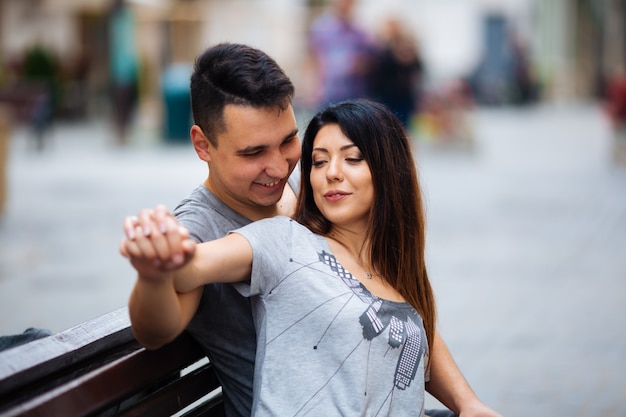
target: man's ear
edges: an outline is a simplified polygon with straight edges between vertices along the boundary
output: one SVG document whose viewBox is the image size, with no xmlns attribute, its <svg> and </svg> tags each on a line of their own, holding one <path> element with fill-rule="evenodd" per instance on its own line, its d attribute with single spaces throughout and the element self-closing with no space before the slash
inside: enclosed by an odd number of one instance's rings
<svg viewBox="0 0 626 417">
<path fill-rule="evenodd" d="M 192 125 L 190 132 L 191 139 L 195 150 L 197 154 L 200 159 L 206 162 L 210 162 L 211 158 L 209 149 L 211 146 L 209 141 L 202 130 L 198 125 Z"/>
</svg>

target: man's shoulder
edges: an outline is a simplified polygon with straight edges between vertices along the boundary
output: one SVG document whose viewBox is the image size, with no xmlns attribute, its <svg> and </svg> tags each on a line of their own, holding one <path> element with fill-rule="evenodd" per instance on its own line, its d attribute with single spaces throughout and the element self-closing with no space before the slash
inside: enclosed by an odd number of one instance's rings
<svg viewBox="0 0 626 417">
<path fill-rule="evenodd" d="M 191 238 L 199 242 L 216 239 L 222 237 L 232 230 L 241 227 L 250 222 L 250 221 L 233 210 L 225 204 L 205 187 L 201 185 L 195 189 L 184 199 L 180 202 L 173 212 L 180 224 L 189 230 Z"/>
<path fill-rule="evenodd" d="M 212 212 L 220 212 L 217 209 L 221 202 L 207 188 L 201 185 L 195 189 L 177 205 L 173 211 L 173 214 L 180 220 L 184 218 L 195 217 L 212 217 Z"/>
</svg>

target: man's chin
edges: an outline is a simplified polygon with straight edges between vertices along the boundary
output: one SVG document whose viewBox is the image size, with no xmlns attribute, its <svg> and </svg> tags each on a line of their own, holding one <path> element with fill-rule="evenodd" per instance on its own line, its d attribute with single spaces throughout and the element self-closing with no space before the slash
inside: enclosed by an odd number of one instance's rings
<svg viewBox="0 0 626 417">
<path fill-rule="evenodd" d="M 266 193 L 257 194 L 252 197 L 250 201 L 255 205 L 259 207 L 272 207 L 278 204 L 281 199 L 282 195 L 282 189 L 280 192 Z"/>
<path fill-rule="evenodd" d="M 264 190 L 263 189 L 261 193 L 257 193 L 255 200 L 256 203 L 261 206 L 267 207 L 275 205 L 281 200 L 284 191 L 284 187 L 277 187 L 272 190 Z"/>
<path fill-rule="evenodd" d="M 270 208 L 274 207 L 279 203 L 280 199 L 280 198 L 276 199 L 272 199 L 268 200 L 268 199 L 263 200 L 259 200 L 255 202 L 258 207 L 263 208 Z"/>
</svg>

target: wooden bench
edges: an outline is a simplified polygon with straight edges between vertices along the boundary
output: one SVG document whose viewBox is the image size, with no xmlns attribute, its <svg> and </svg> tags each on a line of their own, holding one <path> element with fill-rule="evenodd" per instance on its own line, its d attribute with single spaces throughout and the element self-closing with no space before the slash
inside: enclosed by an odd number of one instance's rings
<svg viewBox="0 0 626 417">
<path fill-rule="evenodd" d="M 150 351 L 141 347 L 132 336 L 126 307 L 82 324 L 60 333 L 0 352 L 0 417 L 29 416 L 62 417 L 87 416 L 209 416 L 213 417 L 224 416 L 221 388 L 212 366 L 193 339 L 185 333 L 171 343 L 158 350 Z"/>
</svg>

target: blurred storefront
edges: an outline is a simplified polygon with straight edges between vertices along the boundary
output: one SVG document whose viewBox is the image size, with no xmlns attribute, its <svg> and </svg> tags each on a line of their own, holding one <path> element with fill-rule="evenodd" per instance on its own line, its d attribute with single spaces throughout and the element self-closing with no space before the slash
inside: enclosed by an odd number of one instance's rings
<svg viewBox="0 0 626 417">
<path fill-rule="evenodd" d="M 127 0 L 126 5 L 132 9 L 136 22 L 135 41 L 140 63 L 138 123 L 150 126 L 162 123 L 165 102 L 164 79 L 169 79 L 172 68 L 191 67 L 198 52 L 211 43 L 226 41 L 246 42 L 264 49 L 274 56 L 286 70 L 296 73 L 300 55 L 293 52 L 301 49 L 303 5 L 287 0 L 264 2 L 259 1 L 181 0 Z M 55 65 L 54 79 L 59 85 L 59 100 L 54 114 L 58 118 L 79 118 L 100 117 L 110 110 L 110 99 L 108 19 L 113 0 L 2 0 L 0 4 L 0 90 L 22 78 L 25 58 L 32 49 L 36 48 L 46 54 Z"/>
<path fill-rule="evenodd" d="M 580 100 L 597 98 L 604 90 L 607 79 L 625 64 L 626 58 L 626 8 L 624 0 L 485 0 L 434 2 L 430 0 L 397 0 L 386 2 L 375 0 L 360 0 L 357 16 L 367 28 L 374 30 L 376 22 L 392 11 L 410 21 L 421 40 L 430 77 L 467 76 L 480 59 L 496 52 L 482 32 L 499 19 L 518 31 L 527 46 L 531 70 L 541 86 L 543 100 Z M 158 123 L 163 110 L 162 76 L 167 69 L 180 64 L 191 65 L 196 54 L 209 44 L 221 41 L 245 42 L 262 48 L 276 58 L 298 86 L 303 82 L 303 62 L 306 56 L 305 33 L 311 17 L 330 2 L 323 0 L 128 0 L 137 18 L 136 42 L 141 64 L 139 116 L 144 124 Z M 38 45 L 55 60 L 59 86 L 58 117 L 83 118 L 106 112 L 108 87 L 107 19 L 112 0 L 1 0 L 0 6 L 0 88 L 7 85 L 17 77 L 27 51 Z"/>
<path fill-rule="evenodd" d="M 546 86 L 548 97 L 558 99 L 572 99 L 597 98 L 604 95 L 607 80 L 626 65 L 626 3 L 622 0 L 536 0 L 535 17 L 537 22 L 534 43 L 536 54 L 537 68 Z"/>
<path fill-rule="evenodd" d="M 109 72 L 109 40 L 107 23 L 112 4 L 112 0 L 87 0 L 78 2 L 69 0 L 6 0 L 0 3 L 2 22 L 2 53 L 4 68 L 4 84 L 9 85 L 22 77 L 25 57 L 35 47 L 46 53 L 55 64 L 56 70 L 54 74 L 60 90 L 55 115 L 59 118 L 82 118 L 101 115 L 107 112 L 110 85 Z M 173 4 L 156 1 L 128 1 L 137 20 L 136 39 L 127 40 L 137 44 L 141 71 L 139 89 L 140 104 L 149 106 L 158 94 L 159 73 L 166 59 L 192 59 L 184 53 L 194 47 L 194 36 L 189 36 L 186 41 L 174 48 L 163 46 L 172 44 L 165 38 L 172 32 L 172 38 L 178 35 L 180 29 L 171 29 L 178 27 L 181 20 L 178 10 L 172 11 Z M 193 34 L 194 24 L 185 24 L 184 31 Z"/>
</svg>

